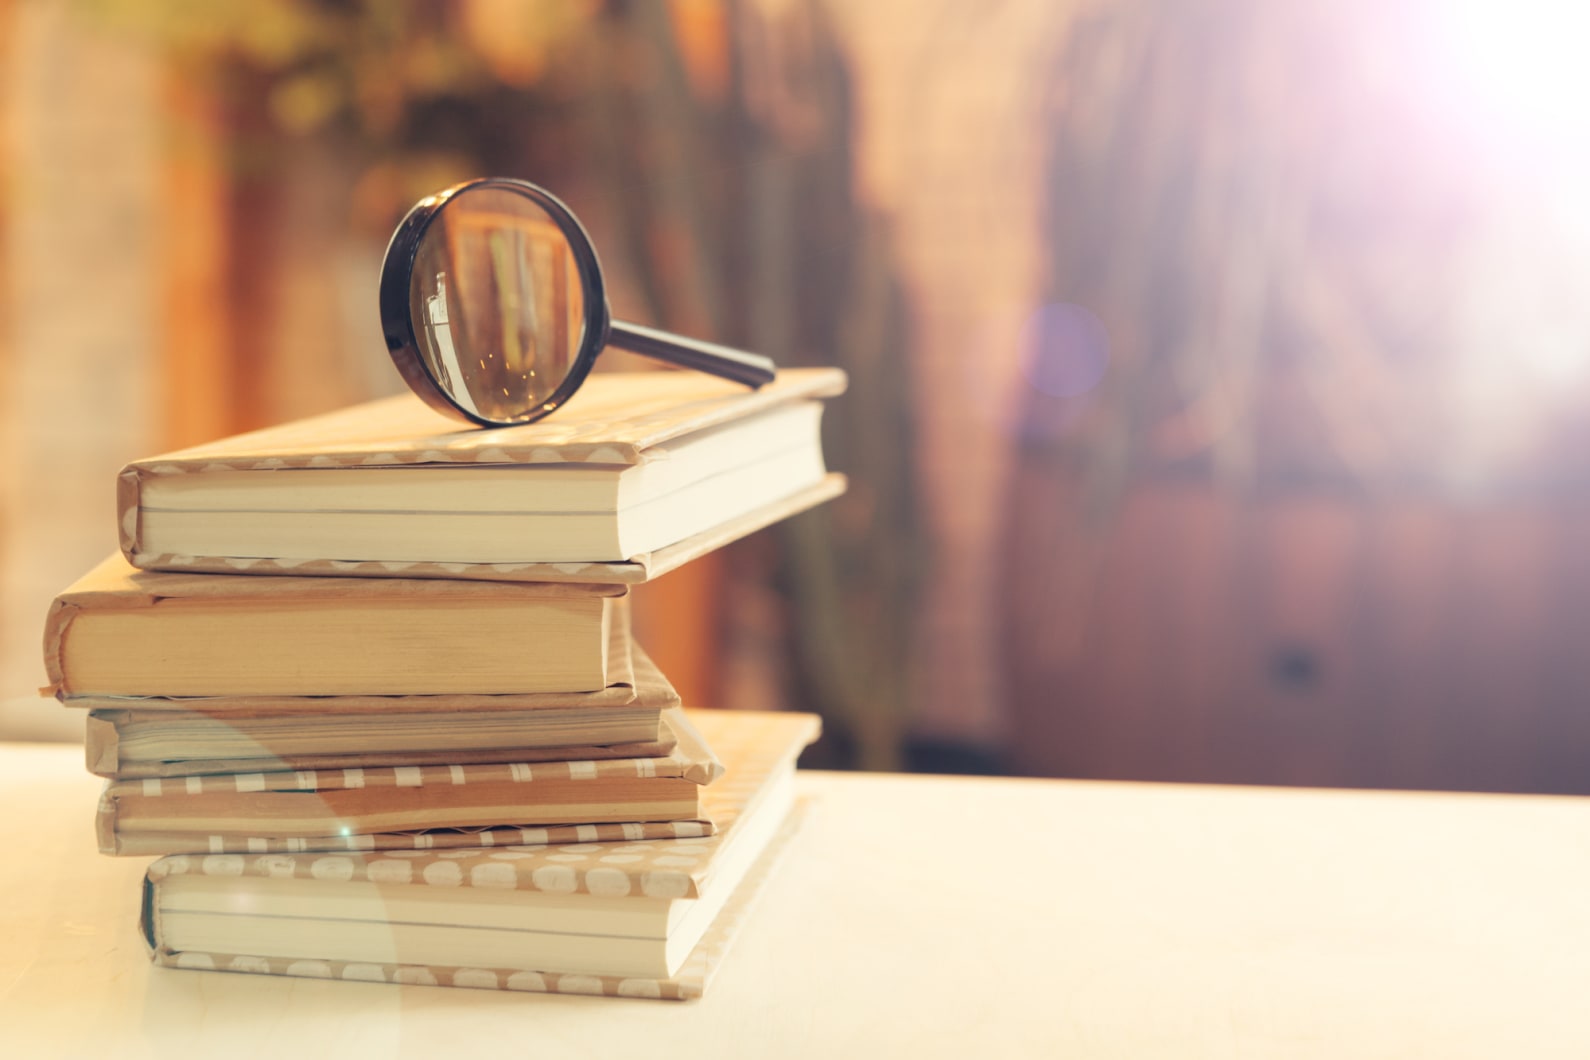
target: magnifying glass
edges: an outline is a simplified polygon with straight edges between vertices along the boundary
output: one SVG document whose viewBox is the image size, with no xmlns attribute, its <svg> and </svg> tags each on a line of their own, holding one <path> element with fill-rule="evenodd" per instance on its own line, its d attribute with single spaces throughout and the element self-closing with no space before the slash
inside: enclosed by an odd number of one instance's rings
<svg viewBox="0 0 1590 1060">
<path fill-rule="evenodd" d="M 379 300 L 384 337 L 395 366 L 412 390 L 435 410 L 483 426 L 507 426 L 535 421 L 554 411 L 574 394 L 605 347 L 612 346 L 757 387 L 774 380 L 775 365 L 766 357 L 611 319 L 598 258 L 585 230 L 563 202 L 534 184 L 510 178 L 485 178 L 465 182 L 421 200 L 397 227 L 386 252 L 380 279 Z"/>
</svg>

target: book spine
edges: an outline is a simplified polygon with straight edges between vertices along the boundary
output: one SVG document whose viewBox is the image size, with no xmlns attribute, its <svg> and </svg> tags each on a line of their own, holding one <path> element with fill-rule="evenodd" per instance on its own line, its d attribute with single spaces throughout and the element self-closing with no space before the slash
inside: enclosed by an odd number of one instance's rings
<svg viewBox="0 0 1590 1060">
<path fill-rule="evenodd" d="M 117 520 L 119 547 L 130 563 L 136 564 L 134 557 L 140 550 L 142 525 L 141 514 L 141 499 L 142 473 L 135 467 L 127 466 L 119 473 L 117 483 L 117 500 L 118 516 Z"/>
<path fill-rule="evenodd" d="M 45 669 L 49 683 L 41 692 L 61 698 L 69 692 L 63 661 L 63 647 L 68 629 L 81 610 L 77 605 L 58 599 L 52 603 L 46 618 L 43 635 L 43 652 Z"/>
<path fill-rule="evenodd" d="M 119 759 L 119 731 L 115 722 L 92 711 L 85 723 L 85 761 L 88 772 L 101 776 L 112 777 L 119 775 L 121 767 Z"/>
<path fill-rule="evenodd" d="M 114 856 L 122 853 L 120 841 L 117 831 L 118 804 L 111 785 L 107 784 L 101 795 L 96 813 L 95 826 L 99 850 L 103 854 Z"/>
<path fill-rule="evenodd" d="M 158 941 L 160 936 L 159 911 L 156 895 L 156 881 L 146 874 L 143 880 L 138 927 L 141 936 L 150 950 L 151 959 L 158 960 L 161 952 L 161 947 Z"/>
</svg>

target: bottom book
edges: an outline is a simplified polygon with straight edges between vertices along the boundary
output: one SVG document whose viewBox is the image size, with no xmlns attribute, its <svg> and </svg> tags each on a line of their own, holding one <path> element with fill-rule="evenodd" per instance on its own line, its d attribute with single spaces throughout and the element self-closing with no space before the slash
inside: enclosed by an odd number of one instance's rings
<svg viewBox="0 0 1590 1060">
<path fill-rule="evenodd" d="M 417 984 L 677 999 L 700 996 L 755 896 L 800 823 L 794 795 L 794 761 L 819 730 L 809 714 L 693 711 L 693 719 L 724 762 L 725 775 L 708 789 L 718 833 L 701 839 L 382 854 L 177 855 L 154 862 L 145 880 L 144 931 L 157 963 L 173 967 Z"/>
</svg>

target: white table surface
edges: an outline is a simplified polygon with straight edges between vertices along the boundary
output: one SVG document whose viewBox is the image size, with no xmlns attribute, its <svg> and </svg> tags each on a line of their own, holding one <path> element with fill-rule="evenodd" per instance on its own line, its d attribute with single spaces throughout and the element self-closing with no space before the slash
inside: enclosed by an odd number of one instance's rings
<svg viewBox="0 0 1590 1060">
<path fill-rule="evenodd" d="M 96 854 L 91 821 L 99 781 L 83 772 L 77 747 L 0 745 L 0 802 L 13 843 L 0 859 L 0 1054 L 7 1056 L 351 1057 L 842 1056 L 1291 1057 L 1586 1058 L 1590 1043 L 1590 800 L 1537 797 L 1366 793 L 805 773 L 802 778 L 821 808 L 772 882 L 705 999 L 688 1003 L 549 996 L 154 969 L 134 926 L 143 861 Z"/>
</svg>

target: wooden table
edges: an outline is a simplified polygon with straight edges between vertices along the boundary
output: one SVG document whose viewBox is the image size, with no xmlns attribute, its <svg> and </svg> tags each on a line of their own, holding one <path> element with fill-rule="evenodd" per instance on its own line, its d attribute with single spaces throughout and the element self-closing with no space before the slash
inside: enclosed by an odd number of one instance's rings
<svg viewBox="0 0 1590 1060">
<path fill-rule="evenodd" d="M 7 1056 L 162 1057 L 444 1056 L 653 1057 L 881 1056 L 1252 1057 L 1585 1058 L 1590 1047 L 1590 801 L 1564 798 L 1306 791 L 812 773 L 802 783 L 821 808 L 774 880 L 704 1001 L 679 1003 L 530 995 L 153 969 L 134 927 L 142 860 L 98 856 L 90 824 L 99 781 L 83 773 L 76 747 L 0 745 L 0 802 L 14 843 L 0 861 L 0 1052 Z"/>
</svg>

